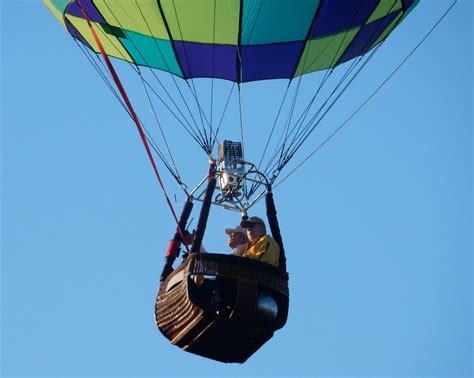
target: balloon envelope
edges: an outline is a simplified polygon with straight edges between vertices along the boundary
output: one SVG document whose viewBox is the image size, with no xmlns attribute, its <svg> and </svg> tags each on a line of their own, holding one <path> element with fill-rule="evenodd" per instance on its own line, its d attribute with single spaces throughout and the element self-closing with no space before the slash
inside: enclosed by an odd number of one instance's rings
<svg viewBox="0 0 474 378">
<path fill-rule="evenodd" d="M 94 51 L 99 51 L 88 29 L 85 12 L 98 33 L 108 55 L 133 63 L 166 71 L 183 78 L 209 77 L 225 79 L 237 82 L 284 78 L 290 79 L 310 72 L 331 68 L 366 53 L 385 39 L 419 0 L 230 0 L 226 1 L 198 0 L 125 1 L 121 0 L 98 1 L 84 0 L 76 1 L 44 0 L 45 4 L 67 29 L 72 36 Z"/>
</svg>

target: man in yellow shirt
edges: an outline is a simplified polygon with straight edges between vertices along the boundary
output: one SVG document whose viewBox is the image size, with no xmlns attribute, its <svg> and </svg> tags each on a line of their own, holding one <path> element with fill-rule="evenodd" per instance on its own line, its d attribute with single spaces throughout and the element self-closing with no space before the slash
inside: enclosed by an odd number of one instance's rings
<svg viewBox="0 0 474 378">
<path fill-rule="evenodd" d="M 264 262 L 274 266 L 278 268 L 280 249 L 278 243 L 270 236 L 266 234 L 266 229 L 264 221 L 260 217 L 253 216 L 241 222 L 240 226 L 245 229 L 250 242 L 246 249 L 242 252 L 242 257 L 250 258 Z"/>
</svg>

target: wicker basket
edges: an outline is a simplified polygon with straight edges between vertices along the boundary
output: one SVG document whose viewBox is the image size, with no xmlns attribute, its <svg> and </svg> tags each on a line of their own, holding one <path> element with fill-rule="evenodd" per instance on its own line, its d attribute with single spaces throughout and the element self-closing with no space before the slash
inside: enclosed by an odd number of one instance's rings
<svg viewBox="0 0 474 378">
<path fill-rule="evenodd" d="M 287 273 L 262 262 L 230 255 L 191 253 L 186 260 L 162 282 L 156 299 L 155 312 L 156 323 L 163 335 L 176 345 L 186 351 L 222 362 L 244 362 L 267 341 L 273 336 L 274 332 L 285 325 L 288 314 L 289 294 Z M 270 318 L 259 308 L 259 298 L 269 297 L 276 306 L 275 316 Z"/>
</svg>

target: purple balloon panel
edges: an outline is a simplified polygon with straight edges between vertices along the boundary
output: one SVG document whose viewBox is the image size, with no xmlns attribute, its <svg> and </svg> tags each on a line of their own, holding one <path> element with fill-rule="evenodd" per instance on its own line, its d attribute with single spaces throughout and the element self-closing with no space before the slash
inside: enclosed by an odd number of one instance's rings
<svg viewBox="0 0 474 378">
<path fill-rule="evenodd" d="M 402 0 L 402 3 L 405 10 L 407 10 L 414 4 L 415 0 Z"/>
<path fill-rule="evenodd" d="M 82 35 L 74 26 L 71 22 L 66 19 L 65 20 L 65 24 L 67 28 L 67 29 L 71 35 L 72 36 L 83 44 L 87 47 L 92 50 L 94 50 L 87 41 Z"/>
<path fill-rule="evenodd" d="M 253 45 L 241 46 L 240 50 L 242 61 L 242 82 L 252 81 L 266 79 L 291 78 L 298 64 L 304 44 L 303 40 L 298 42 L 284 43 L 279 44 L 257 45 Z"/>
<path fill-rule="evenodd" d="M 97 9 L 91 0 L 81 0 L 80 2 L 90 20 L 93 22 L 96 22 L 105 24 L 106 22 Z M 84 15 L 81 8 L 76 1 L 67 6 L 65 13 L 74 16 L 84 19 Z"/>
<path fill-rule="evenodd" d="M 394 19 L 402 10 L 399 10 L 388 15 L 369 24 L 363 26 L 353 40 L 339 60 L 338 65 L 352 59 L 357 56 L 367 53 L 378 38 L 384 32 Z"/>
<path fill-rule="evenodd" d="M 315 20 L 311 33 L 311 39 L 315 38 L 339 33 L 343 31 L 354 27 L 363 25 L 372 13 L 380 1 L 378 0 L 323 0 Z"/>
<path fill-rule="evenodd" d="M 224 45 L 215 45 L 189 42 L 173 41 L 174 46 L 178 61 L 182 69 L 185 78 L 204 77 L 213 77 L 236 81 L 237 76 L 237 50 L 236 46 Z"/>
</svg>

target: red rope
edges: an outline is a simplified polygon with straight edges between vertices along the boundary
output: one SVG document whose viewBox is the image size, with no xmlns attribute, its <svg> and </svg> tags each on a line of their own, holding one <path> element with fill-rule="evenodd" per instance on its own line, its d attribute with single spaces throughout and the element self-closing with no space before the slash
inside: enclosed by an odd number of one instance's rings
<svg viewBox="0 0 474 378">
<path fill-rule="evenodd" d="M 208 181 L 215 177 L 216 171 L 216 161 L 212 159 L 210 161 L 210 165 L 208 173 Z"/>
<path fill-rule="evenodd" d="M 164 194 L 165 198 L 172 213 L 174 219 L 177 225 L 177 229 L 180 235 L 181 240 L 185 240 L 184 234 L 183 230 L 179 226 L 179 222 L 163 183 L 154 160 L 144 132 L 132 105 L 124 88 L 98 36 L 95 31 L 87 14 L 82 5 L 80 0 L 76 0 L 86 20 L 90 30 L 95 40 L 103 58 L 113 78 L 115 83 L 121 94 L 136 126 L 156 176 Z M 189 247 L 185 244 L 187 252 L 189 253 Z"/>
</svg>

